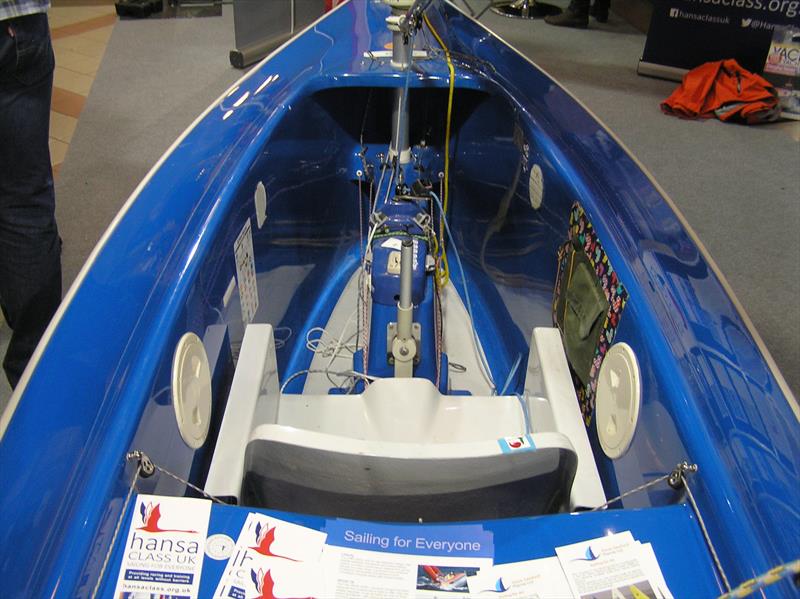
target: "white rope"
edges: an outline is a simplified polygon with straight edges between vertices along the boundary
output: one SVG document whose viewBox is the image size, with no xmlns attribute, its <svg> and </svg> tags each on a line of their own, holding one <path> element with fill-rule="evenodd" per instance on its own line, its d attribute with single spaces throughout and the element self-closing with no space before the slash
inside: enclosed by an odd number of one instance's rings
<svg viewBox="0 0 800 599">
<path fill-rule="evenodd" d="M 292 329 L 287 326 L 283 326 L 279 327 L 275 327 L 273 330 L 275 350 L 283 348 L 291 337 L 293 333 Z M 278 334 L 280 332 L 286 333 L 284 337 L 279 337 Z"/>
<path fill-rule="evenodd" d="M 357 351 L 357 344 L 350 342 L 356 337 L 356 331 L 352 332 L 346 339 L 344 338 L 350 324 L 357 313 L 357 310 L 353 310 L 338 338 L 335 337 L 323 327 L 317 326 L 313 327 L 307 332 L 306 339 L 306 348 L 313 353 L 318 354 L 325 358 L 330 358 L 329 367 L 331 366 L 336 357 L 340 357 L 343 352 L 347 352 L 351 355 Z"/>
<path fill-rule="evenodd" d="M 304 369 L 294 373 L 287 378 L 281 386 L 280 393 L 283 394 L 286 387 L 291 381 L 305 374 L 331 374 L 337 376 L 343 376 L 362 379 L 370 381 L 376 380 L 381 377 L 370 376 L 353 370 L 334 372 L 332 372 L 326 369 Z"/>
</svg>

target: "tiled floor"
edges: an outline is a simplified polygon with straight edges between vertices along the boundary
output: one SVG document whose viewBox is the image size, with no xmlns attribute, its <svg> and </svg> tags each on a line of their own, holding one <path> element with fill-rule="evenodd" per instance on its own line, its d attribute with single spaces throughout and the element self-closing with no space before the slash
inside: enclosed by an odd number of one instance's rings
<svg viewBox="0 0 800 599">
<path fill-rule="evenodd" d="M 50 130 L 50 144 L 51 160 L 56 177 L 65 158 L 81 112 L 105 52 L 107 43 L 117 19 L 112 0 L 54 0 L 49 15 L 50 26 L 56 60 Z"/>
</svg>

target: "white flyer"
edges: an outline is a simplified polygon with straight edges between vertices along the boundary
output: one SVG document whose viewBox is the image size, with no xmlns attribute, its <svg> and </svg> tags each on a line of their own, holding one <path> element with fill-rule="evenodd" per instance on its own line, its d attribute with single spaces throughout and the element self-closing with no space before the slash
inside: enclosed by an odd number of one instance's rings
<svg viewBox="0 0 800 599">
<path fill-rule="evenodd" d="M 246 599 L 268 597 L 310 597 L 321 596 L 321 577 L 319 561 L 326 537 L 324 533 L 261 514 L 249 513 L 216 591 L 214 597 L 228 599 Z"/>
<path fill-rule="evenodd" d="M 572 597 L 571 590 L 558 558 L 553 557 L 496 565 L 490 568 L 483 569 L 474 576 L 468 577 L 468 586 L 471 597 L 499 596 L 506 598 L 532 599 L 557 598 L 565 598 Z"/>
<path fill-rule="evenodd" d="M 203 561 L 204 549 L 211 509 L 211 502 L 203 499 L 146 495 L 138 495 L 135 502 L 134 511 L 127 538 L 122 562 L 114 594 L 115 597 L 152 596 L 185 597 L 198 598 Z"/>
<path fill-rule="evenodd" d="M 662 599 L 666 596 L 661 587 L 663 577 L 653 554 L 651 558 L 644 546 L 633 539 L 629 531 L 615 534 L 556 548 L 557 554 L 574 596 L 579 598 L 608 599 L 626 598 L 645 599 Z"/>
<path fill-rule="evenodd" d="M 235 261 L 242 315 L 242 321 L 245 326 L 253 321 L 259 304 L 254 255 L 251 221 L 249 216 L 234 244 Z"/>
<path fill-rule="evenodd" d="M 468 578 L 477 574 L 481 568 L 491 567 L 491 558 L 431 556 L 380 552 L 326 545 L 323 554 L 323 570 L 325 577 L 323 596 L 333 599 L 412 599 L 469 596 Z"/>
<path fill-rule="evenodd" d="M 492 566 L 494 550 L 493 535 L 478 525 L 429 525 L 425 526 L 384 524 L 338 519 L 327 524 L 328 540 L 323 552 L 324 597 L 335 599 L 408 599 L 468 596 L 468 577 L 476 575 L 481 569 Z"/>
<path fill-rule="evenodd" d="M 641 545 L 640 555 L 645 563 L 648 570 L 650 579 L 654 581 L 664 599 L 673 599 L 673 596 L 669 590 L 651 544 L 649 543 L 642 544 L 637 541 Z"/>
</svg>

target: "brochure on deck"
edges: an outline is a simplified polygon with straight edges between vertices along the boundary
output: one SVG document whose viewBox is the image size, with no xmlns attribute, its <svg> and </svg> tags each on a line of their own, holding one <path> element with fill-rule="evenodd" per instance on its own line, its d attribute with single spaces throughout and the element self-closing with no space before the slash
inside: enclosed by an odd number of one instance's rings
<svg viewBox="0 0 800 599">
<path fill-rule="evenodd" d="M 672 599 L 661 572 L 651 546 L 634 540 L 630 532 L 624 532 L 556 548 L 556 552 L 574 597 L 598 599 Z"/>
<path fill-rule="evenodd" d="M 129 529 L 114 596 L 120 599 L 144 596 L 198 597 L 205 545 L 212 502 L 206 500 L 145 495 L 138 495 L 135 502 L 132 520 Z"/>
<path fill-rule="evenodd" d="M 524 599 L 567 598 L 572 597 L 572 592 L 557 557 L 552 557 L 498 565 L 481 571 L 468 578 L 469 597 L 489 597 L 500 596 L 506 598 Z"/>
<path fill-rule="evenodd" d="M 252 511 L 246 519 L 220 579 L 205 582 L 204 588 L 215 588 L 214 599 L 278 599 L 299 598 L 362 599 L 398 599 L 467 598 L 495 596 L 520 599 L 573 597 L 579 599 L 673 599 L 650 544 L 637 542 L 628 531 L 554 548 L 555 556 L 494 566 L 494 535 L 478 524 L 426 525 L 381 524 L 341 519 L 329 520 L 324 533 Z M 114 595 L 118 599 L 151 596 L 185 599 L 198 598 L 211 509 L 209 500 L 141 495 L 136 498 Z"/>
<path fill-rule="evenodd" d="M 228 599 L 246 599 L 268 597 L 307 597 L 324 596 L 319 571 L 319 561 L 327 534 L 261 514 L 249 513 L 216 591 L 214 597 Z"/>
<path fill-rule="evenodd" d="M 494 550 L 492 534 L 478 525 L 428 526 L 422 527 L 374 524 L 347 520 L 331 521 L 327 529 L 328 540 L 323 552 L 324 596 L 337 599 L 359 599 L 365 597 L 380 599 L 426 598 L 464 596 L 468 594 L 467 578 L 492 565 Z"/>
</svg>

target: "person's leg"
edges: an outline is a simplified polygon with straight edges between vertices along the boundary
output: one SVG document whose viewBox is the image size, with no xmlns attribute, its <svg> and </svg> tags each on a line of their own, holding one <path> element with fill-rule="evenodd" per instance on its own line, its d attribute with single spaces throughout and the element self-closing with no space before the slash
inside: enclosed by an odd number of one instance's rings
<svg viewBox="0 0 800 599">
<path fill-rule="evenodd" d="M 46 14 L 37 14 L 0 22 L 0 300 L 3 314 L 13 332 L 3 365 L 11 386 L 15 387 L 32 353 L 61 299 L 60 239 L 56 228 L 54 193 L 48 141 L 54 61 Z"/>
<path fill-rule="evenodd" d="M 610 0 L 595 0 L 590 10 L 590 15 L 595 18 L 598 22 L 603 23 L 607 22 L 609 13 L 610 5 Z"/>
<path fill-rule="evenodd" d="M 562 13 L 545 17 L 545 21 L 549 24 L 559 26 L 578 28 L 588 28 L 589 4 L 590 0 L 571 0 L 570 4 Z"/>
</svg>

